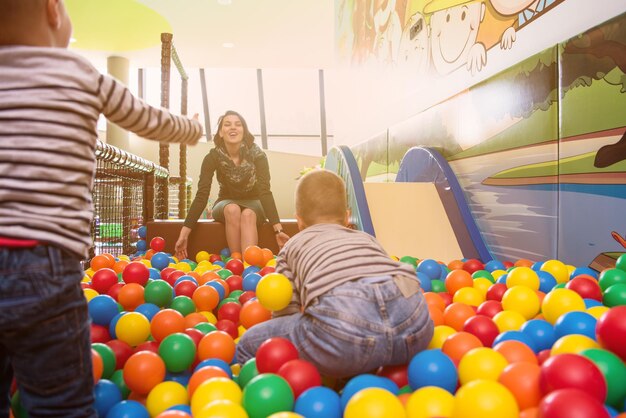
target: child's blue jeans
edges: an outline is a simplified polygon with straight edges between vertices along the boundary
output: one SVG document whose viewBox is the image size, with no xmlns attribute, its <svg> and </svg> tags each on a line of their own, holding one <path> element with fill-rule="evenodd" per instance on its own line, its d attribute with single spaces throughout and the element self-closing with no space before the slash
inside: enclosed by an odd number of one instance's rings
<svg viewBox="0 0 626 418">
<path fill-rule="evenodd" d="M 13 374 L 17 380 L 21 401 L 31 417 L 95 417 L 90 335 L 90 327 L 86 301 L 80 285 L 83 274 L 78 259 L 53 246 L 40 245 L 32 248 L 0 248 L 0 417 L 9 417 L 9 392 Z"/>
<path fill-rule="evenodd" d="M 405 296 L 396 281 L 414 279 L 396 276 L 397 278 L 387 277 L 367 278 L 342 284 L 322 296 L 302 313 L 275 318 L 251 327 L 241 338 L 237 348 L 237 360 L 242 363 L 255 356 L 258 346 L 270 337 L 283 337 L 289 339 L 297 348 L 302 359 L 312 362 L 324 376 L 339 378 L 370 372 L 381 366 L 408 363 L 415 354 L 427 348 L 432 337 L 434 326 L 429 314 L 422 292 L 418 289 Z"/>
</svg>

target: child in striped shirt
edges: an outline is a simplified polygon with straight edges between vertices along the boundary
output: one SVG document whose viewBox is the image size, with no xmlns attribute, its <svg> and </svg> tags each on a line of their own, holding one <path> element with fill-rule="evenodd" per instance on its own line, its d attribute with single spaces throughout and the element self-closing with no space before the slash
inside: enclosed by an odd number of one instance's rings
<svg viewBox="0 0 626 418">
<path fill-rule="evenodd" d="M 93 214 L 91 193 L 96 166 L 97 117 L 102 113 L 111 121 L 146 138 L 162 141 L 195 144 L 201 135 L 202 129 L 199 123 L 150 106 L 133 96 L 125 86 L 112 78 L 101 74 L 86 60 L 67 50 L 72 28 L 62 0 L 0 0 L 0 416 L 9 416 L 10 385 L 15 375 L 22 403 L 30 417 L 95 417 L 89 319 L 86 302 L 80 284 L 83 275 L 80 260 L 87 257 L 91 241 L 90 230 Z"/>
<path fill-rule="evenodd" d="M 274 313 L 273 319 L 256 325 L 243 334 L 237 347 L 237 360 L 243 363 L 254 356 L 259 345 L 269 338 L 282 337 L 289 339 L 297 348 L 301 358 L 313 363 L 324 376 L 343 378 L 374 370 L 381 366 L 408 363 L 415 354 L 426 348 L 432 336 L 434 327 L 414 269 L 409 265 L 392 260 L 375 238 L 364 232 L 347 228 L 348 215 L 345 184 L 339 176 L 327 170 L 314 170 L 302 177 L 296 189 L 296 216 L 300 232 L 290 239 L 277 256 L 276 271 L 286 276 L 292 283 L 294 290 L 291 302 L 284 310 Z"/>
</svg>

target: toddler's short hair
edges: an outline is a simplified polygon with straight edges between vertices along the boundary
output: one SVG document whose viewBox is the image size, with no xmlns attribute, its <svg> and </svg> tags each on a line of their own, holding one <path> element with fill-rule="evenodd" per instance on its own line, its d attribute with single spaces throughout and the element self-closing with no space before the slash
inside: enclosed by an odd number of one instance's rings
<svg viewBox="0 0 626 418">
<path fill-rule="evenodd" d="M 302 220 L 307 227 L 318 223 L 329 222 L 344 224 L 347 207 L 347 200 L 345 183 L 338 175 L 330 171 L 322 169 L 316 169 L 304 175 L 299 182 L 296 189 L 296 213 Z"/>
</svg>

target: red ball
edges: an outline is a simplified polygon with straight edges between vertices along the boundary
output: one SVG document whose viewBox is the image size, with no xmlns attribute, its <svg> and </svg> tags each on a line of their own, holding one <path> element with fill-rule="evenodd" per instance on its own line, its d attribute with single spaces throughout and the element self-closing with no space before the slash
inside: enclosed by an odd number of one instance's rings
<svg viewBox="0 0 626 418">
<path fill-rule="evenodd" d="M 198 285 L 191 280 L 183 280 L 174 287 L 174 291 L 176 296 L 186 296 L 192 298 L 193 294 L 198 287 Z"/>
<path fill-rule="evenodd" d="M 438 293 L 438 294 L 444 302 L 444 303 L 446 307 L 450 305 L 451 304 L 453 300 L 453 296 L 449 293 L 445 292 Z"/>
<path fill-rule="evenodd" d="M 258 273 L 262 277 L 268 274 L 276 272 L 275 271 L 275 267 L 270 266 L 266 266 L 262 268 Z"/>
<path fill-rule="evenodd" d="M 125 283 L 118 282 L 109 288 L 109 290 L 105 293 L 110 296 L 115 300 L 118 301 L 119 291 L 120 293 L 121 288 L 125 286 Z"/>
<path fill-rule="evenodd" d="M 205 334 L 203 332 L 196 328 L 188 328 L 183 331 L 186 335 L 187 335 L 193 340 L 196 347 L 197 347 L 200 341 Z"/>
<path fill-rule="evenodd" d="M 474 259 L 469 259 L 463 263 L 463 269 L 471 274 L 475 272 L 475 271 L 482 270 L 484 269 L 484 265 L 480 260 Z"/>
<path fill-rule="evenodd" d="M 596 365 L 589 359 L 580 355 L 576 354 L 565 353 L 556 355 L 549 358 L 541 365 L 540 382 L 541 391 L 545 395 L 555 390 L 568 388 L 579 389 L 584 391 L 602 403 L 604 403 L 607 393 L 607 383 L 602 373 Z"/>
<path fill-rule="evenodd" d="M 111 287 L 118 282 L 118 277 L 114 270 L 107 268 L 101 268 L 94 273 L 91 279 L 91 287 L 95 290 L 100 294 L 106 294 Z"/>
<path fill-rule="evenodd" d="M 537 360 L 539 365 L 543 365 L 543 363 L 551 357 L 551 350 L 549 349 L 545 349 L 540 351 L 537 354 Z"/>
<path fill-rule="evenodd" d="M 147 282 L 150 274 L 148 267 L 144 264 L 140 262 L 132 262 L 125 266 L 122 274 L 122 278 L 125 283 L 137 283 L 144 287 Z"/>
<path fill-rule="evenodd" d="M 278 370 L 277 374 L 283 377 L 289 384 L 294 394 L 294 398 L 298 398 L 298 396 L 306 390 L 313 387 L 321 386 L 322 380 L 319 372 L 313 364 L 301 359 L 296 359 L 285 362 Z"/>
<path fill-rule="evenodd" d="M 463 331 L 470 333 L 477 337 L 485 347 L 491 347 L 493 342 L 500 332 L 496 324 L 490 317 L 483 315 L 476 315 L 466 320 L 463 326 Z"/>
<path fill-rule="evenodd" d="M 178 269 L 171 267 L 165 267 L 160 271 L 160 275 L 162 280 L 166 280 L 168 275 Z"/>
<path fill-rule="evenodd" d="M 242 283 L 243 279 L 240 275 L 234 274 L 225 279 L 225 280 L 229 287 L 230 291 L 231 292 L 235 290 L 243 290 Z"/>
<path fill-rule="evenodd" d="M 184 276 L 185 274 L 186 273 L 181 270 L 174 270 L 168 274 L 164 280 L 173 287 L 175 283 L 178 278 Z"/>
<path fill-rule="evenodd" d="M 506 269 L 507 269 L 514 266 L 514 263 L 510 261 L 504 261 L 503 264 L 505 268 Z"/>
<path fill-rule="evenodd" d="M 409 384 L 408 381 L 408 364 L 404 364 L 402 365 L 392 365 L 384 366 L 379 369 L 376 374 L 380 376 L 388 378 L 394 382 L 400 388 L 401 388 Z"/>
<path fill-rule="evenodd" d="M 231 259 L 226 263 L 225 268 L 229 270 L 234 274 L 232 275 L 241 275 L 244 269 L 244 266 L 242 261 L 237 259 Z"/>
<path fill-rule="evenodd" d="M 228 319 L 219 319 L 216 323 L 215 325 L 217 329 L 218 330 L 223 331 L 230 335 L 233 339 L 235 339 L 239 336 L 238 333 L 237 324 L 234 322 Z"/>
<path fill-rule="evenodd" d="M 626 306 L 617 306 L 609 309 L 608 311 L 601 315 L 596 324 L 596 333 L 597 339 L 601 346 L 617 355 L 626 363 Z"/>
<path fill-rule="evenodd" d="M 290 360 L 294 360 L 299 358 L 298 352 L 295 346 L 288 339 L 280 337 L 276 337 L 265 340 L 259 347 L 256 353 L 256 365 L 259 373 L 277 373 L 281 366 Z"/>
<path fill-rule="evenodd" d="M 241 305 L 235 302 L 226 302 L 218 309 L 217 316 L 218 319 L 226 319 L 231 321 L 236 324 L 239 322 L 239 317 L 241 309 Z"/>
<path fill-rule="evenodd" d="M 158 354 L 158 352 L 159 342 L 155 341 L 145 341 L 134 348 L 133 353 L 133 354 L 138 352 L 141 351 L 150 351 L 154 353 Z"/>
<path fill-rule="evenodd" d="M 211 254 L 209 257 L 209 262 L 214 263 L 216 261 L 221 261 L 221 256 L 218 254 Z"/>
<path fill-rule="evenodd" d="M 249 291 L 245 291 L 240 295 L 238 299 L 239 301 L 242 305 L 244 304 L 251 299 L 256 297 L 255 292 L 250 290 Z"/>
<path fill-rule="evenodd" d="M 486 316 L 492 318 L 499 312 L 503 311 L 502 303 L 497 300 L 487 300 L 479 305 L 477 308 L 477 314 Z"/>
<path fill-rule="evenodd" d="M 122 369 L 127 360 L 133 353 L 133 348 L 127 343 L 117 339 L 106 342 L 106 345 L 110 347 L 115 355 L 116 361 L 116 369 Z"/>
<path fill-rule="evenodd" d="M 579 389 L 568 388 L 556 390 L 543 398 L 539 405 L 539 417 L 544 418 L 610 418 L 608 411 L 604 408 L 603 404 L 583 390 Z"/>
<path fill-rule="evenodd" d="M 566 283 L 565 287 L 576 292 L 583 298 L 589 299 L 593 299 L 601 302 L 603 297 L 602 290 L 599 285 L 597 281 L 589 276 L 579 275 Z"/>
<path fill-rule="evenodd" d="M 506 285 L 506 284 L 501 283 L 497 283 L 490 286 L 487 292 L 486 297 L 487 300 L 492 300 L 501 301 L 504 294 L 508 289 Z"/>
<path fill-rule="evenodd" d="M 165 250 L 165 244 L 166 246 L 165 240 L 164 238 L 157 236 L 153 238 L 152 238 L 150 242 L 150 248 L 156 252 L 161 252 Z"/>
<path fill-rule="evenodd" d="M 92 323 L 91 324 L 91 343 L 105 343 L 112 339 L 109 332 L 108 327 Z"/>
</svg>

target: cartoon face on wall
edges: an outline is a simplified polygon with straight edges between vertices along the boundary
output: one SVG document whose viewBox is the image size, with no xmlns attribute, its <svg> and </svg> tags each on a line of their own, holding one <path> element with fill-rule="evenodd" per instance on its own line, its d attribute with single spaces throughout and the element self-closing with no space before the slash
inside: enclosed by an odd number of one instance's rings
<svg viewBox="0 0 626 418">
<path fill-rule="evenodd" d="M 429 68 L 430 60 L 430 50 L 429 29 L 423 16 L 421 13 L 415 13 L 410 18 L 404 27 L 400 43 L 398 55 L 398 65 L 415 71 L 419 74 L 425 74 Z"/>
<path fill-rule="evenodd" d="M 485 15 L 485 4 L 480 1 L 454 0 L 434 0 L 427 4 L 424 10 L 426 14 L 432 13 L 430 18 L 431 36 L 431 50 L 434 67 L 440 75 L 445 75 L 465 64 L 472 73 L 481 69 L 486 63 L 486 51 L 483 44 L 476 42 L 479 27 Z"/>
<path fill-rule="evenodd" d="M 506 16 L 511 15 L 515 15 L 525 9 L 529 7 L 534 3 L 538 3 L 540 0 L 489 0 L 497 12 L 501 14 Z"/>
</svg>

